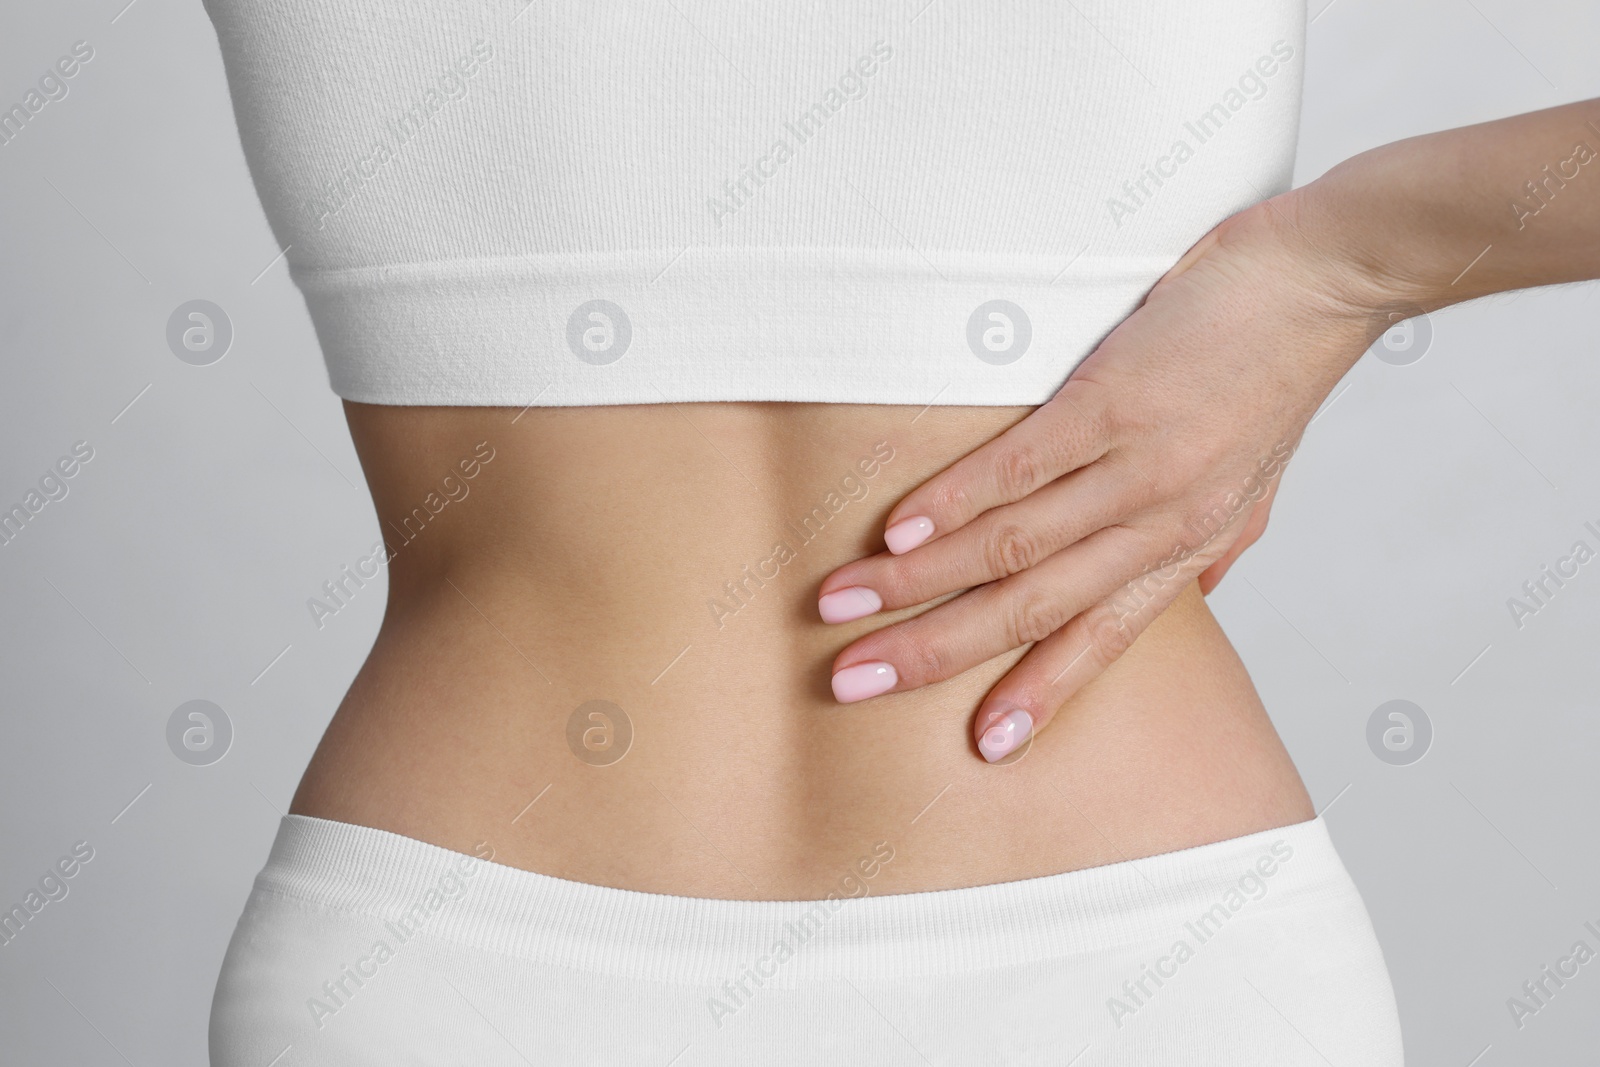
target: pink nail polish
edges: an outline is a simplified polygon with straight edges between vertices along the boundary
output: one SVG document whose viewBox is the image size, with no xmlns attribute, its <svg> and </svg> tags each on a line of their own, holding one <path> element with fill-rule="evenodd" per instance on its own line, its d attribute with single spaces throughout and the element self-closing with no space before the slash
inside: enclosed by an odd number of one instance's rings
<svg viewBox="0 0 1600 1067">
<path fill-rule="evenodd" d="M 898 555 L 910 551 L 928 539 L 934 531 L 934 525 L 930 518 L 923 516 L 915 516 L 900 521 L 889 527 L 885 532 L 884 537 L 886 545 L 891 552 Z"/>
<path fill-rule="evenodd" d="M 989 724 L 984 730 L 978 741 L 980 752 L 988 762 L 994 763 L 1002 759 L 1016 749 L 1031 735 L 1034 724 L 1031 715 L 1023 709 L 1014 708 L 1002 714 L 991 713 L 988 717 Z"/>
<path fill-rule="evenodd" d="M 822 596 L 817 603 L 822 620 L 828 623 L 842 623 L 871 615 L 882 609 L 882 600 L 874 591 L 866 587 L 852 586 Z"/>
<path fill-rule="evenodd" d="M 881 661 L 869 661 L 842 669 L 832 676 L 832 689 L 837 700 L 843 704 L 866 699 L 883 693 L 894 687 L 898 680 L 897 672 L 892 665 Z"/>
</svg>

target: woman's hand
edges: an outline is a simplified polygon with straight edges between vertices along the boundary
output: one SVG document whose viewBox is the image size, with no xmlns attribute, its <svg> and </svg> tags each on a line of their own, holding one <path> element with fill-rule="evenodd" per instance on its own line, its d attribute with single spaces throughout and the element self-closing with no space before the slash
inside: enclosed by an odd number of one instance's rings
<svg viewBox="0 0 1600 1067">
<path fill-rule="evenodd" d="M 884 538 L 890 552 L 847 564 L 821 583 L 819 609 L 825 621 L 840 622 L 969 590 L 920 615 L 851 642 L 834 661 L 833 689 L 842 703 L 925 686 L 1032 642 L 1033 648 L 991 691 L 975 717 L 977 748 L 993 763 L 1043 727 L 1069 697 L 1119 657 L 1150 621 L 1198 576 L 1207 592 L 1264 527 L 1277 481 L 1320 402 L 1384 327 L 1373 290 L 1359 272 L 1327 256 L 1300 227 L 1301 190 L 1255 206 L 1225 221 L 1199 242 L 1079 368 L 1056 396 L 1021 422 L 911 492 L 890 513 Z"/>
<path fill-rule="evenodd" d="M 1600 277 L 1600 195 L 1595 194 L 1600 98 L 1392 142 L 1350 158 L 1310 184 L 1234 215 L 1204 237 L 1078 369 L 1057 396 L 1017 425 L 910 493 L 891 513 L 885 535 L 891 553 L 851 563 L 824 579 L 819 610 L 827 621 L 842 621 L 970 590 L 914 618 L 884 628 L 846 646 L 835 660 L 834 693 L 843 702 L 946 679 L 1023 644 L 1035 646 L 990 692 L 974 720 L 980 752 L 993 763 L 1015 749 L 1081 687 L 1104 670 L 1196 575 L 1207 590 L 1264 528 L 1277 479 L 1317 406 L 1373 339 L 1399 319 L 1496 292 Z"/>
</svg>

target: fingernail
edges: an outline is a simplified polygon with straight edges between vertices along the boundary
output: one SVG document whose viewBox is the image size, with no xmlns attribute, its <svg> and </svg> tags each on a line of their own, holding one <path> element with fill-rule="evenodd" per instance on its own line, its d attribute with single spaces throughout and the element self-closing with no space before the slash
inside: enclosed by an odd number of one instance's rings
<svg viewBox="0 0 1600 1067">
<path fill-rule="evenodd" d="M 882 601 L 878 594 L 866 587 L 852 586 L 819 597 L 818 607 L 822 620 L 828 623 L 842 623 L 871 615 L 882 608 Z"/>
<path fill-rule="evenodd" d="M 886 545 L 891 552 L 898 555 L 909 551 L 926 541 L 934 531 L 932 519 L 922 516 L 915 516 L 900 521 L 889 527 L 885 532 L 884 537 Z"/>
<path fill-rule="evenodd" d="M 892 665 L 881 661 L 870 661 L 842 669 L 832 676 L 832 689 L 837 700 L 842 704 L 866 699 L 883 693 L 894 687 L 898 680 L 897 673 Z"/>
<path fill-rule="evenodd" d="M 1002 759 L 1013 751 L 1031 735 L 1034 723 L 1031 714 L 1020 708 L 1015 708 L 1002 714 L 990 713 L 988 725 L 977 742 L 981 753 L 987 761 L 993 763 Z"/>
</svg>

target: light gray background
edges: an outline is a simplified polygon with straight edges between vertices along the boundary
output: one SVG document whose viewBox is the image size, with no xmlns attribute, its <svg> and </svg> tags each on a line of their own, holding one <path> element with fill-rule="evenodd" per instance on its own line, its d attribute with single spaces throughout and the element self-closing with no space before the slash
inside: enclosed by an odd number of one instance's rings
<svg viewBox="0 0 1600 1067">
<path fill-rule="evenodd" d="M 0 156 L 1 506 L 9 507 L 79 438 L 96 456 L 0 557 L 0 907 L 9 908 L 76 840 L 89 840 L 96 856 L 0 956 L 0 1058 L 12 1064 L 203 1064 L 211 988 L 235 920 L 310 751 L 377 631 L 384 594 L 374 585 L 317 632 L 304 601 L 377 538 L 377 526 L 301 300 L 289 282 L 243 166 L 213 31 L 198 2 L 101 0 L 73 5 L 8 5 L 0 48 L 0 101 L 9 106 L 76 40 L 88 39 L 97 55 Z M 1592 962 L 1519 1031 L 1505 1004 L 1521 985 L 1600 923 L 1596 700 L 1600 560 L 1590 564 L 1519 630 L 1505 605 L 1522 585 L 1600 523 L 1598 297 L 1590 284 L 1493 298 L 1433 316 L 1434 346 L 1421 362 L 1398 368 L 1364 357 L 1313 425 L 1283 488 L 1270 532 L 1213 597 L 1367 900 L 1395 980 L 1412 1065 L 1575 1064 L 1600 1044 L 1600 961 Z M 1297 185 L 1367 146 L 1600 94 L 1600 5 L 1499 0 L 1337 0 L 1313 7 Z M 224 706 L 237 731 L 231 752 L 212 767 L 188 767 L 168 751 L 164 727 L 177 705 L 202 696 Z M 197 296 L 225 307 L 238 335 L 223 361 L 200 369 L 174 359 L 163 337 L 169 313 Z M 1419 703 L 1437 729 L 1431 752 L 1407 768 L 1380 763 L 1364 740 L 1372 709 L 1397 696 Z M 1600 196 L 1593 164 L 1564 196 Z"/>
</svg>

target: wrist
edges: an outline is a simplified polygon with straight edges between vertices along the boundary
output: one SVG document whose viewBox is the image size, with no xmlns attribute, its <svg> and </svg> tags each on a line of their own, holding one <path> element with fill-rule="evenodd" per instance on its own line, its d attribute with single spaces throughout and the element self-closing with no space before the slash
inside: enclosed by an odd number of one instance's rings
<svg viewBox="0 0 1600 1067">
<path fill-rule="evenodd" d="M 1504 291 L 1600 278 L 1600 163 L 1600 100 L 1589 100 L 1397 141 L 1354 156 L 1296 193 L 1309 227 L 1379 300 L 1406 304 L 1426 311 Z"/>
<path fill-rule="evenodd" d="M 1299 303 L 1322 330 L 1354 344 L 1357 354 L 1398 319 L 1430 309 L 1425 286 L 1396 258 L 1383 253 L 1380 236 L 1358 232 L 1345 205 L 1349 201 L 1342 186 L 1313 183 L 1257 203 L 1228 219 L 1213 232 L 1215 245 L 1249 248 L 1267 275 L 1294 285 Z"/>
<path fill-rule="evenodd" d="M 1282 248 L 1289 270 L 1304 278 L 1326 298 L 1321 309 L 1326 316 L 1349 323 L 1370 342 L 1397 321 L 1494 291 L 1493 287 L 1481 289 L 1461 277 L 1486 242 L 1478 242 L 1453 220 L 1441 217 L 1441 205 L 1407 198 L 1417 164 L 1405 142 L 1397 142 L 1348 159 L 1311 183 L 1261 202 L 1237 216 L 1239 232 L 1272 241 Z"/>
<path fill-rule="evenodd" d="M 1426 206 L 1410 203 L 1409 188 L 1413 171 L 1406 142 L 1397 142 L 1348 158 L 1314 181 L 1294 191 L 1299 220 L 1309 240 L 1316 242 L 1344 273 L 1353 297 L 1369 310 L 1383 310 L 1403 303 L 1431 311 L 1453 301 L 1446 291 L 1450 278 L 1466 264 L 1457 262 L 1454 273 L 1446 275 L 1451 228 L 1444 220 L 1427 217 Z"/>
</svg>

